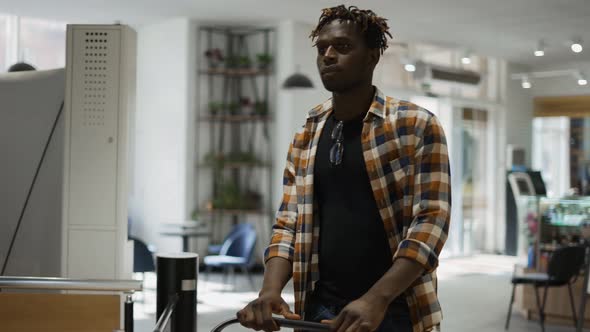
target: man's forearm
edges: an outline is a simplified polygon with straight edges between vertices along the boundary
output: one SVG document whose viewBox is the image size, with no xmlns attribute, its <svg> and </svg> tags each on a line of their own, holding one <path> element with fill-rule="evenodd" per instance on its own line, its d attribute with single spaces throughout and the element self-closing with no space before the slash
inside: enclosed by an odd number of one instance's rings
<svg viewBox="0 0 590 332">
<path fill-rule="evenodd" d="M 275 257 L 268 260 L 265 267 L 264 277 L 263 284 L 260 294 L 267 292 L 276 292 L 280 294 L 285 286 L 288 282 L 291 277 L 292 273 L 292 266 L 291 262 L 286 259 L 279 257 Z"/>
<path fill-rule="evenodd" d="M 397 258 L 394 262 L 390 269 L 377 281 L 365 295 L 373 301 L 377 301 L 386 306 L 405 291 L 419 277 L 423 274 L 424 268 L 418 263 L 406 258 Z"/>
</svg>

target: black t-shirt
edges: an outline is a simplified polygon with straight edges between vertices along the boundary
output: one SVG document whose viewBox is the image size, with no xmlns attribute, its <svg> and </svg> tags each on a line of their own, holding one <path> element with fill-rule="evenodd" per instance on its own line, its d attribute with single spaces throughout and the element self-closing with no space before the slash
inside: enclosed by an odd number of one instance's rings
<svg viewBox="0 0 590 332">
<path fill-rule="evenodd" d="M 320 234 L 319 243 L 319 268 L 320 276 L 314 297 L 329 302 L 350 302 L 365 294 L 386 272 L 392 266 L 392 256 L 382 220 L 377 207 L 364 161 L 361 139 L 364 114 L 343 124 L 343 155 L 341 164 L 333 167 L 330 162 L 330 150 L 334 142 L 331 137 L 332 131 L 338 122 L 332 113 L 327 120 L 319 140 L 315 162 L 314 177 L 314 192 L 319 209 Z M 398 299 L 394 303 L 405 303 L 405 299 Z"/>
</svg>

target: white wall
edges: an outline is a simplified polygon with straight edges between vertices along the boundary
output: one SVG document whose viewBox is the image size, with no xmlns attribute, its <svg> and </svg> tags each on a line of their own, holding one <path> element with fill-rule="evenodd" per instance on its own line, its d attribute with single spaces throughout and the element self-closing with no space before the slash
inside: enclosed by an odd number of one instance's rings
<svg viewBox="0 0 590 332">
<path fill-rule="evenodd" d="M 193 207 L 193 179 L 194 175 L 193 158 L 195 122 L 194 115 L 194 88 L 196 65 L 194 47 L 196 43 L 195 25 L 188 18 L 177 18 L 154 24 L 138 27 L 137 92 L 137 108 L 136 112 L 134 146 L 132 155 L 134 170 L 129 203 L 129 211 L 132 222 L 131 234 L 157 246 L 158 251 L 181 251 L 181 238 L 164 237 L 158 234 L 162 229 L 162 224 L 168 221 L 180 221 L 188 219 Z"/>
<path fill-rule="evenodd" d="M 331 97 L 330 93 L 324 89 L 316 67 L 316 51 L 312 46 L 312 41 L 308 36 L 314 27 L 313 25 L 291 21 L 283 21 L 277 26 L 278 55 L 277 71 L 278 85 L 282 84 L 287 77 L 296 72 L 297 66 L 299 66 L 299 72 L 304 74 L 311 79 L 314 85 L 314 89 L 301 89 L 291 90 L 279 89 L 277 97 L 277 108 L 275 124 L 273 163 L 274 167 L 273 183 L 275 187 L 273 192 L 275 197 L 273 205 L 278 209 L 282 195 L 282 178 L 289 145 L 293 139 L 295 132 L 303 126 L 308 112 L 312 108 Z"/>
<path fill-rule="evenodd" d="M 532 140 L 533 101 L 532 99 L 532 91 L 522 88 L 520 80 L 512 80 L 509 76 L 513 73 L 527 72 L 528 68 L 512 64 L 508 64 L 507 69 L 507 80 L 505 95 L 506 114 L 505 121 L 506 144 L 518 145 L 524 147 L 526 151 L 526 156 L 527 166 L 531 166 Z"/>
</svg>

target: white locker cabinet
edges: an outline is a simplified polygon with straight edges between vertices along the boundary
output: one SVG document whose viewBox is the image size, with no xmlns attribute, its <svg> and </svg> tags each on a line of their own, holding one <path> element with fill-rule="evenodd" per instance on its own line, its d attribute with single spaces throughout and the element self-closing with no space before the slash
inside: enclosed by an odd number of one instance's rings
<svg viewBox="0 0 590 332">
<path fill-rule="evenodd" d="M 128 149 L 129 126 L 135 106 L 135 88 L 136 36 L 134 30 L 122 25 L 68 25 L 67 32 L 65 122 L 65 145 L 63 212 L 62 276 L 73 278 L 92 278 L 125 279 L 132 275 L 132 245 L 127 241 Z"/>
</svg>

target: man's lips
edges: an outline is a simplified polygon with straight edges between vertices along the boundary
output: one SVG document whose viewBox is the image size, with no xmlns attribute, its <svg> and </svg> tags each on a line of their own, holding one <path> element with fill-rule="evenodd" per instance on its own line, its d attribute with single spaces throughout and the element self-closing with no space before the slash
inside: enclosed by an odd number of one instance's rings
<svg viewBox="0 0 590 332">
<path fill-rule="evenodd" d="M 321 69 L 321 71 L 320 71 L 322 75 L 335 73 L 340 71 L 340 69 L 336 67 L 328 67 Z"/>
</svg>

